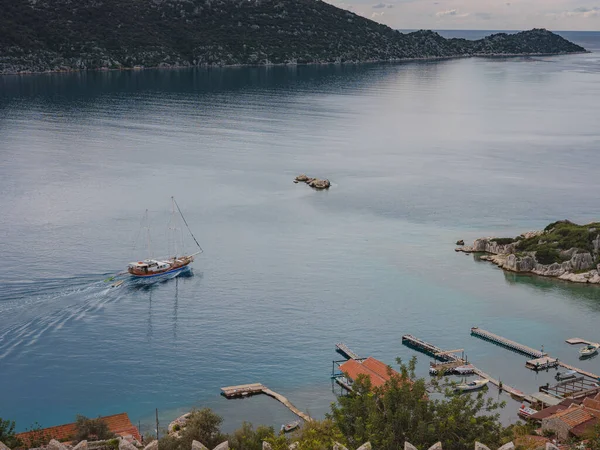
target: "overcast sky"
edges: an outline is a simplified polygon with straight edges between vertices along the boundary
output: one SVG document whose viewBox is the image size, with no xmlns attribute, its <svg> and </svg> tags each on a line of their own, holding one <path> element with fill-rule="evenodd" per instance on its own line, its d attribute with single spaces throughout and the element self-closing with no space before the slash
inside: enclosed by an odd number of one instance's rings
<svg viewBox="0 0 600 450">
<path fill-rule="evenodd" d="M 380 0 L 325 0 L 335 5 L 398 29 L 470 29 L 493 30 L 519 30 L 535 28 L 547 28 L 551 30 L 585 30 L 600 31 L 600 0 Z"/>
</svg>

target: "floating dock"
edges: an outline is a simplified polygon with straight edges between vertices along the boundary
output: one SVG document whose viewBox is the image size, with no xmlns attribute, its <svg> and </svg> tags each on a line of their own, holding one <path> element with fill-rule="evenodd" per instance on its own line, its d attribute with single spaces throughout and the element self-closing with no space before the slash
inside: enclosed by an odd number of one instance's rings
<svg viewBox="0 0 600 450">
<path fill-rule="evenodd" d="M 249 395 L 263 394 L 267 395 L 277 400 L 287 407 L 291 411 L 306 422 L 311 422 L 313 419 L 307 414 L 301 411 L 297 408 L 284 396 L 274 391 L 259 383 L 252 383 L 254 384 L 249 384 L 225 387 L 221 388 L 222 394 L 228 399 L 251 396 Z"/>
<path fill-rule="evenodd" d="M 541 358 L 547 356 L 547 353 L 543 352 L 521 344 L 477 327 L 471 327 L 471 334 L 478 337 L 515 351 L 533 358 Z"/>
<path fill-rule="evenodd" d="M 439 360 L 447 362 L 462 361 L 462 359 L 456 356 L 450 352 L 445 351 L 438 347 L 432 344 L 417 338 L 414 336 L 409 334 L 402 336 L 402 344 L 433 357 Z"/>
<path fill-rule="evenodd" d="M 470 332 L 476 336 L 521 353 L 534 357 L 535 359 L 527 362 L 526 365 L 528 368 L 535 369 L 535 362 L 544 362 L 550 365 L 546 367 L 554 367 L 557 365 L 569 370 L 573 370 L 584 376 L 600 381 L 600 376 L 591 372 L 581 369 L 554 358 L 550 357 L 547 353 L 536 350 L 477 327 L 473 327 Z M 580 344 L 586 344 L 591 342 L 578 338 L 571 338 L 566 340 L 566 342 L 573 345 Z"/>
<path fill-rule="evenodd" d="M 589 345 L 593 343 L 593 342 L 584 339 L 578 338 L 570 338 L 565 340 L 565 342 L 571 345 L 575 345 L 582 344 Z"/>
<path fill-rule="evenodd" d="M 356 360 L 360 359 L 358 355 L 349 348 L 346 344 L 342 343 L 338 343 L 334 345 L 339 353 L 340 353 L 349 359 L 353 359 Z"/>
<path fill-rule="evenodd" d="M 550 357 L 545 355 L 544 357 L 531 360 L 526 362 L 526 367 L 532 370 L 542 370 L 559 366 L 559 361 L 555 358 Z"/>
</svg>

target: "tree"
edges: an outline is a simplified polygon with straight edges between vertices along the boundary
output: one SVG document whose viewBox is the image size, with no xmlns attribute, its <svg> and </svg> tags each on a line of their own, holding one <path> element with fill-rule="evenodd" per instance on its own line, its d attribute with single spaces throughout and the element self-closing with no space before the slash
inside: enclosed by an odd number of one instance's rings
<svg viewBox="0 0 600 450">
<path fill-rule="evenodd" d="M 0 441 L 10 448 L 16 447 L 20 445 L 18 438 L 16 438 L 14 431 L 15 426 L 15 422 L 8 420 L 4 420 L 0 417 Z"/>
<path fill-rule="evenodd" d="M 236 450 L 262 450 L 262 443 L 264 440 L 271 439 L 275 437 L 274 429 L 272 427 L 258 426 L 255 430 L 251 424 L 244 421 L 241 427 L 228 436 L 230 447 Z"/>
<path fill-rule="evenodd" d="M 76 434 L 74 437 L 76 441 L 89 440 L 105 440 L 113 438 L 115 435 L 109 429 L 107 424 L 101 418 L 91 419 L 81 415 L 77 415 L 75 424 L 76 428 Z"/>
<path fill-rule="evenodd" d="M 400 374 L 390 373 L 390 380 L 380 387 L 372 388 L 368 378 L 359 376 L 353 386 L 353 392 L 339 399 L 337 404 L 332 405 L 332 411 L 329 416 L 335 423 L 350 446 L 354 448 L 369 440 L 375 448 L 382 450 L 395 450 L 403 447 L 405 440 L 425 449 L 438 441 L 442 442 L 444 450 L 460 450 L 471 447 L 476 440 L 482 442 L 491 447 L 498 446 L 510 439 L 510 432 L 499 423 L 499 415 L 496 411 L 505 405 L 484 398 L 484 392 L 473 395 L 458 395 L 448 389 L 444 390 L 437 382 L 434 387 L 436 393 L 441 399 L 430 400 L 424 379 L 416 379 L 415 374 L 416 358 L 412 358 L 408 365 L 399 360 Z"/>
<path fill-rule="evenodd" d="M 223 421 L 221 417 L 208 408 L 200 410 L 194 410 L 188 419 L 184 428 L 181 432 L 181 437 L 165 436 L 159 440 L 159 448 L 166 450 L 189 450 L 193 440 L 199 441 L 209 448 L 213 448 L 220 443 L 226 440 L 226 436 L 222 434 L 219 428 Z"/>
</svg>

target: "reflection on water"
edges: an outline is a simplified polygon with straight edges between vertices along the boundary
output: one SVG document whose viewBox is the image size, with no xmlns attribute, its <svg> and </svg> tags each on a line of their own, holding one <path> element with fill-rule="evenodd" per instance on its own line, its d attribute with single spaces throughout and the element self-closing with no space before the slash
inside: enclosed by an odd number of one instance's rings
<svg viewBox="0 0 600 450">
<path fill-rule="evenodd" d="M 411 333 L 445 348 L 463 348 L 478 367 L 518 389 L 531 393 L 554 376 L 525 370 L 523 357 L 469 336 L 470 327 L 477 325 L 586 368 L 600 372 L 600 360 L 579 361 L 577 351 L 563 341 L 575 335 L 596 340 L 599 289 L 509 273 L 452 252 L 457 238 L 517 234 L 565 217 L 581 222 L 597 219 L 599 182 L 594 161 L 598 150 L 597 107 L 600 97 L 598 54 L 535 59 L 466 59 L 422 63 L 197 70 L 163 70 L 0 77 L 0 252 L 5 263 L 0 280 L 0 385 L 12 387 L 2 393 L 0 416 L 15 419 L 20 430 L 35 420 L 46 426 L 70 422 L 76 413 L 94 416 L 127 411 L 132 419 L 150 422 L 157 407 L 163 423 L 193 407 L 209 406 L 226 416 L 227 428 L 247 420 L 276 426 L 294 419 L 286 409 L 263 397 L 228 403 L 218 394 L 221 386 L 258 381 L 284 394 L 301 409 L 322 418 L 334 397 L 329 378 L 335 342 L 343 341 L 360 354 L 393 363 L 398 356 L 407 361 L 415 352 L 400 345 L 401 334 Z M 169 221 L 163 205 L 174 194 L 206 252 L 194 262 L 195 273 L 145 287 L 110 288 L 103 280 L 139 256 L 131 255 L 131 236 L 139 227 L 139 213 L 148 207 L 158 228 Z M 317 192 L 291 182 L 300 173 L 329 178 L 334 184 L 328 192 Z M 516 420 L 516 404 L 510 403 L 504 419 Z M 427 358 L 419 358 L 418 372 L 427 377 Z"/>
</svg>

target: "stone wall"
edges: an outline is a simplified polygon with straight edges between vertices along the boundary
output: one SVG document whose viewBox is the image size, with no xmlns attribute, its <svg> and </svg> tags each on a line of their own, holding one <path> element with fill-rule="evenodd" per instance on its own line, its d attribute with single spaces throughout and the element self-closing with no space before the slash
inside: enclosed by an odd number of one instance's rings
<svg viewBox="0 0 600 450">
<path fill-rule="evenodd" d="M 59 442 L 55 440 L 51 440 L 49 444 L 42 449 L 47 450 L 90 450 L 94 443 L 92 442 L 82 441 L 73 447 Z M 124 439 L 119 439 L 118 450 L 141 450 L 142 446 L 137 446 Z M 159 442 L 155 440 L 143 447 L 143 450 L 159 450 Z M 209 450 L 206 446 L 199 442 L 194 440 L 192 443 L 191 450 Z M 212 450 L 229 450 L 229 441 L 224 441 Z M 487 446 L 478 442 L 474 442 L 474 450 L 491 450 Z M 366 442 L 355 450 L 373 450 L 370 442 Z M 497 450 L 514 450 L 515 446 L 511 441 Z M 350 450 L 342 444 L 336 442 L 333 446 L 333 450 Z M 429 448 L 429 450 L 444 450 L 440 441 Z M 404 450 L 418 450 L 415 446 L 405 441 Z M 262 446 L 262 450 L 272 450 L 272 446 L 267 442 L 263 442 Z M 296 450 L 298 446 L 297 441 L 289 446 L 289 450 Z M 0 442 L 0 450 L 11 450 L 1 442 Z M 546 450 L 557 450 L 556 447 L 546 445 Z"/>
</svg>

